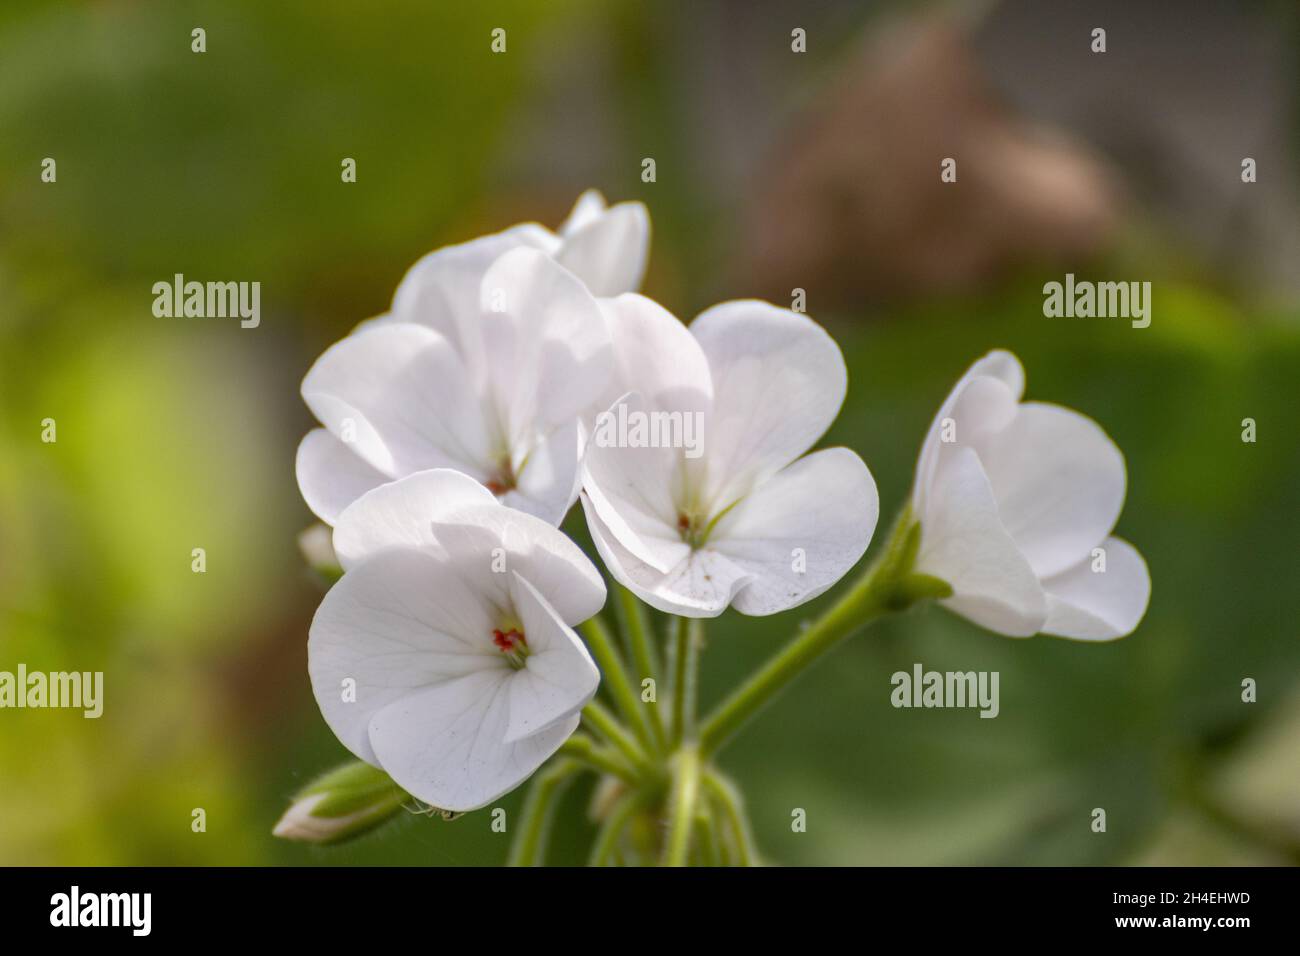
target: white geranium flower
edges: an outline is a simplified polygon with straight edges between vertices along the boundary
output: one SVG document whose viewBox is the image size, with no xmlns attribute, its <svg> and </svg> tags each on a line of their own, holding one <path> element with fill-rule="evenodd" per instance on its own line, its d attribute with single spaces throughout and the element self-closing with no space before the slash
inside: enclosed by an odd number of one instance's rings
<svg viewBox="0 0 1300 956">
<path fill-rule="evenodd" d="M 329 525 L 360 495 L 390 480 L 431 468 L 452 468 L 470 476 L 501 497 L 503 502 L 557 525 L 577 497 L 582 417 L 606 390 L 612 362 L 609 337 L 599 305 L 580 280 L 541 251 L 518 246 L 505 251 L 473 278 L 474 295 L 448 295 L 436 322 L 374 322 L 332 346 L 315 363 L 301 384 L 304 400 L 325 427 L 308 433 L 297 451 L 297 475 L 304 500 Z M 422 315 L 431 319 L 435 312 L 431 305 Z"/>
<path fill-rule="evenodd" d="M 846 394 L 847 374 L 839 349 L 825 331 L 805 316 L 757 301 L 726 302 L 702 313 L 689 328 L 645 297 L 629 294 L 604 302 L 614 340 L 618 389 L 628 393 L 597 424 L 585 456 L 582 501 L 593 538 L 612 575 L 654 608 L 691 617 L 717 616 L 729 605 L 748 615 L 767 615 L 801 604 L 826 590 L 857 562 L 869 544 L 878 516 L 878 496 L 871 474 L 855 452 L 837 447 L 803 456 L 831 424 Z M 676 426 L 676 442 L 655 441 L 664 438 Z"/>
<path fill-rule="evenodd" d="M 911 504 L 922 533 L 915 570 L 946 580 L 955 592 L 943 604 L 983 627 L 1008 636 L 1028 636 L 1040 632 L 1084 640 L 1110 640 L 1131 633 L 1145 614 L 1151 588 L 1146 563 L 1130 544 L 1110 534 L 1121 511 L 1126 489 L 1125 461 L 1119 449 L 1093 420 L 1057 405 L 1021 401 L 1026 377 L 1016 356 L 995 350 L 976 362 L 948 396 L 929 431 L 918 462 Z"/>
<path fill-rule="evenodd" d="M 599 612 L 606 593 L 601 575 L 576 545 L 544 521 L 501 505 L 483 486 L 458 472 L 438 469 L 420 472 L 367 492 L 341 514 L 335 529 L 335 546 L 345 574 L 325 597 L 312 622 L 308 647 L 312 688 L 328 725 L 355 756 L 387 772 L 402 788 L 442 810 L 461 811 L 481 807 L 517 786 L 557 749 L 579 724 L 581 709 L 596 692 L 600 674 L 572 626 Z"/>
<path fill-rule="evenodd" d="M 641 202 L 624 202 L 608 207 L 599 191 L 589 190 L 582 194 L 557 234 L 536 223 L 527 223 L 427 254 L 410 268 L 396 290 L 391 310 L 379 320 L 413 322 L 430 326 L 461 346 L 463 352 L 472 353 L 477 339 L 472 321 L 479 303 L 481 279 L 488 267 L 506 252 L 523 246 L 540 250 L 583 281 L 594 296 L 605 297 L 638 290 L 644 274 L 649 246 L 649 216 Z"/>
</svg>

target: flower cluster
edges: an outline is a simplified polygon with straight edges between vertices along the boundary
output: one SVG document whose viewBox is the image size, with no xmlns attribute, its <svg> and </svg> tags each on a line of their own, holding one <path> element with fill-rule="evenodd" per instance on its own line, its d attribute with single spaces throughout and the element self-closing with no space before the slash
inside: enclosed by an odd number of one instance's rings
<svg viewBox="0 0 1300 956">
<path fill-rule="evenodd" d="M 389 312 L 367 322 L 323 354 L 303 380 L 302 396 L 324 427 L 308 434 L 298 449 L 298 483 L 309 506 L 325 522 L 332 525 L 347 505 L 372 488 L 428 468 L 451 467 L 483 483 L 509 505 L 557 524 L 576 498 L 581 422 L 604 394 L 610 375 L 612 341 L 596 297 L 635 289 L 645 268 L 649 228 L 644 206 L 627 202 L 607 209 L 597 193 L 584 193 L 558 235 L 532 223 L 430 253 L 411 268 L 398 287 Z"/>
<path fill-rule="evenodd" d="M 880 511 L 875 481 L 858 454 L 842 446 L 811 451 L 839 413 L 849 385 L 841 351 L 824 329 L 802 314 L 751 299 L 717 304 L 686 324 L 637 291 L 648 259 L 649 219 L 639 202 L 613 205 L 588 191 L 557 233 L 531 223 L 430 253 L 403 277 L 387 313 L 364 323 L 318 358 L 302 382 L 303 399 L 321 423 L 298 447 L 297 474 L 303 498 L 332 532 L 332 549 L 343 572 L 314 615 L 308 645 L 311 683 L 322 714 L 344 746 L 412 796 L 449 813 L 483 807 L 517 786 L 566 743 L 602 678 L 576 627 L 599 613 L 607 598 L 603 575 L 559 527 L 577 500 L 609 575 L 643 602 L 670 615 L 706 619 L 731 608 L 746 615 L 769 615 L 800 605 L 829 589 L 860 561 L 872 538 Z M 1145 566 L 1133 546 L 1110 536 L 1125 495 L 1121 453 L 1094 422 L 1065 408 L 1021 401 L 1025 377 L 1014 355 L 996 351 L 977 362 L 944 403 L 925 442 L 901 531 L 911 543 L 888 565 L 894 605 L 905 581 L 929 581 L 946 607 L 993 631 L 1018 637 L 1044 632 L 1094 641 L 1128 634 L 1143 616 L 1150 587 Z M 287 833 L 319 830 L 313 818 L 284 828 Z M 314 791 L 295 812 L 306 814 L 324 799 Z"/>
</svg>

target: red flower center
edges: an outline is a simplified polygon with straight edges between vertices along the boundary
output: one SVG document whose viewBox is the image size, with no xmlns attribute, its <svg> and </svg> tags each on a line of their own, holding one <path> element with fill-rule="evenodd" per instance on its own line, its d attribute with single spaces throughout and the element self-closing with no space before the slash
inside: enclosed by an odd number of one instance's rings
<svg viewBox="0 0 1300 956">
<path fill-rule="evenodd" d="M 516 629 L 512 628 L 504 632 L 498 629 L 493 630 L 493 642 L 503 653 L 509 653 L 515 650 L 517 646 L 527 644 L 524 634 Z"/>
</svg>

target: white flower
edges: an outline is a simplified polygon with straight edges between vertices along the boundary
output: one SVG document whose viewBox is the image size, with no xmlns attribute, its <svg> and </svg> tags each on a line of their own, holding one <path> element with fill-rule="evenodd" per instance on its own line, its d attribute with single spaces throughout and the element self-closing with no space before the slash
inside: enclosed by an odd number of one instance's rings
<svg viewBox="0 0 1300 956">
<path fill-rule="evenodd" d="M 448 286 L 443 312 L 430 306 L 421 314 L 429 323 L 398 321 L 372 323 L 332 346 L 317 360 L 302 382 L 302 397 L 325 427 L 308 433 L 298 449 L 297 474 L 304 500 L 321 519 L 333 525 L 343 510 L 365 492 L 388 481 L 434 467 L 462 471 L 499 495 L 504 503 L 557 525 L 578 495 L 581 419 L 606 390 L 612 362 L 609 336 L 597 301 L 576 277 L 536 248 L 510 247 L 478 273 L 480 262 L 465 274 L 466 288 Z"/>
<path fill-rule="evenodd" d="M 368 492 L 342 513 L 335 528 L 335 547 L 346 574 L 326 595 L 311 624 L 308 652 L 313 691 L 328 725 L 355 756 L 387 772 L 402 788 L 437 808 L 456 812 L 481 807 L 520 784 L 577 728 L 580 710 L 596 692 L 600 674 L 572 626 L 598 613 L 606 593 L 599 571 L 566 536 L 542 520 L 500 505 L 483 486 L 454 471 L 439 469 L 417 473 Z"/>
<path fill-rule="evenodd" d="M 1126 489 L 1126 469 L 1121 451 L 1093 420 L 1057 405 L 1021 401 L 1025 379 L 1019 360 L 1009 352 L 995 350 L 976 362 L 948 396 L 929 431 L 918 462 L 911 504 L 922 533 L 915 570 L 946 580 L 955 592 L 941 603 L 985 628 L 1010 636 L 1028 636 L 1039 632 L 1085 640 L 1109 640 L 1131 633 L 1145 614 L 1151 588 L 1146 564 L 1131 544 L 1109 535 L 1121 511 Z"/>
<path fill-rule="evenodd" d="M 831 424 L 846 394 L 847 376 L 840 350 L 826 332 L 805 316 L 754 300 L 723 303 L 700 314 L 689 329 L 645 297 L 630 294 L 603 301 L 614 337 L 617 387 L 628 393 L 611 411 L 629 419 L 676 415 L 681 438 L 691 421 L 699 421 L 702 440 L 695 449 L 642 442 L 609 443 L 598 425 L 585 456 L 582 501 L 594 541 L 613 576 L 654 608 L 691 617 L 717 616 L 729 605 L 746 614 L 767 615 L 801 604 L 826 590 L 860 559 L 870 540 L 878 515 L 878 496 L 872 476 L 860 458 L 847 448 L 829 448 L 801 458 Z"/>
<path fill-rule="evenodd" d="M 527 223 L 427 254 L 410 268 L 396 290 L 390 312 L 380 317 L 380 321 L 413 322 L 430 326 L 456 343 L 466 331 L 473 332 L 472 319 L 480 302 L 480 282 L 487 269 L 504 253 L 520 246 L 540 250 L 583 281 L 594 296 L 605 297 L 638 290 L 644 274 L 649 244 L 649 217 L 643 203 L 626 201 L 608 208 L 602 195 L 594 189 L 583 193 L 557 234 L 536 223 Z M 470 335 L 463 351 L 471 351 L 475 336 Z"/>
</svg>

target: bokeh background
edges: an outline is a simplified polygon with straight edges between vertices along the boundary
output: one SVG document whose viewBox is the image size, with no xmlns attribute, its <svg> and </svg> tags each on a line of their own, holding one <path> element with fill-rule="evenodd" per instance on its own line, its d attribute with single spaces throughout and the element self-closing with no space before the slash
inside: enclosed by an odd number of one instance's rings
<svg viewBox="0 0 1300 956">
<path fill-rule="evenodd" d="M 305 636 L 319 594 L 294 541 L 311 519 L 293 480 L 294 448 L 311 421 L 296 389 L 313 358 L 362 319 L 384 310 L 405 268 L 427 250 L 528 219 L 556 226 L 582 188 L 647 203 L 655 227 L 646 291 L 685 319 L 721 298 L 760 295 L 788 305 L 794 287 L 842 345 L 850 365 L 850 397 L 827 441 L 856 448 L 877 476 L 885 517 L 904 497 L 924 429 L 948 389 L 971 360 L 995 345 L 1013 348 L 1027 364 L 1030 396 L 1074 406 L 1100 421 L 1127 454 L 1130 493 L 1118 530 L 1146 554 L 1155 589 L 1139 632 L 1111 645 L 1000 638 L 930 607 L 856 637 L 787 693 L 720 758 L 745 790 L 764 855 L 779 864 L 1295 863 L 1300 860 L 1300 207 L 1297 203 L 1297 8 L 1293 2 L 893 3 L 662 2 L 191 1 L 6 2 L 0 6 L 0 669 L 104 670 L 105 714 L 97 722 L 66 711 L 0 711 L 0 864 L 497 864 L 507 849 L 482 812 L 450 823 L 410 817 L 356 844 L 328 851 L 275 841 L 269 832 L 296 786 L 347 756 L 318 715 L 306 677 Z M 834 597 L 770 619 L 726 616 L 710 626 L 701 687 L 707 706 Z M 917 661 L 934 670 L 999 670 L 1002 712 L 893 710 L 888 675 Z M 262 282 L 262 325 L 153 317 L 151 285 L 174 275 Z M 1153 323 L 1043 317 L 1041 286 L 1065 275 L 1154 283 Z M 593 831 L 582 786 L 564 803 L 553 860 L 581 862 Z M 958 183 L 939 183 L 941 158 L 958 159 Z M 1107 809 L 1108 832 L 1090 832 L 1091 808 Z M 507 53 L 489 51 L 492 28 L 507 28 Z M 342 158 L 357 159 L 358 183 L 340 182 Z M 39 181 L 42 158 L 57 159 L 57 183 Z M 192 548 L 207 549 L 207 573 L 190 572 Z M 207 53 L 190 52 L 192 28 L 207 30 Z M 1095 26 L 1107 29 L 1108 52 L 1089 51 Z M 1258 182 L 1241 182 L 1242 158 L 1257 160 Z M 40 442 L 45 417 L 57 419 L 57 444 Z M 807 833 L 791 832 L 792 808 L 807 810 Z M 1240 701 L 1245 677 L 1258 681 L 1258 703 Z M 194 807 L 207 810 L 207 833 L 190 831 Z M 793 29 L 807 30 L 807 53 L 791 52 Z M 657 182 L 641 181 L 642 158 L 656 159 Z M 1240 440 L 1245 417 L 1257 420 L 1258 442 Z"/>
</svg>

